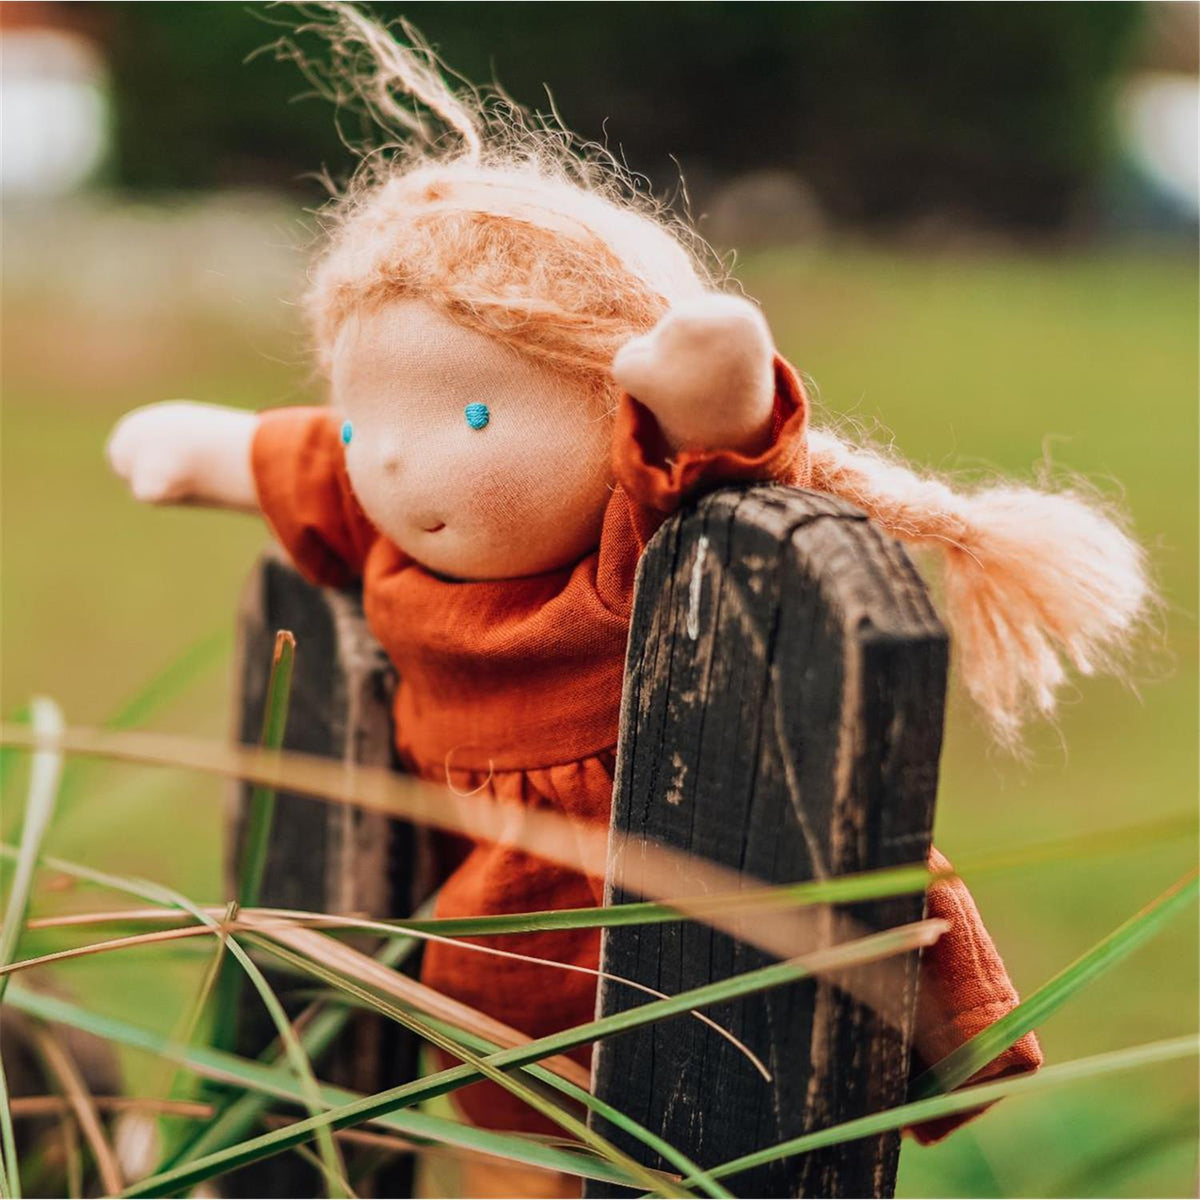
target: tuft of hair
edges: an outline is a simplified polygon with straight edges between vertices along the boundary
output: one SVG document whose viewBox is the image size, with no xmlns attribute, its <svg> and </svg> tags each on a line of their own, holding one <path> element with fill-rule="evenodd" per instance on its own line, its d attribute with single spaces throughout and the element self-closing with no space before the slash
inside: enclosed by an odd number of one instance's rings
<svg viewBox="0 0 1200 1200">
<path fill-rule="evenodd" d="M 829 433 L 813 430 L 810 435 L 811 487 L 838 495 L 858 507 L 892 536 L 940 552 L 946 618 L 956 653 L 959 677 L 987 720 L 996 739 L 1012 751 L 1020 750 L 1023 726 L 1031 713 L 1052 718 L 1068 664 L 1086 676 L 1102 670 L 1120 674 L 1131 640 L 1155 603 L 1144 550 L 1123 528 L 1120 519 L 1082 489 L 1040 490 L 1006 482 L 959 491 L 937 475 L 918 473 L 883 451 L 851 445 Z"/>
<path fill-rule="evenodd" d="M 695 232 L 649 199 L 646 189 L 601 146 L 577 142 L 555 118 L 533 117 L 498 91 L 453 86 L 433 52 L 405 21 L 386 29 L 347 3 L 304 5 L 311 20 L 296 32 L 321 36 L 331 46 L 331 67 L 317 71 L 286 38 L 275 49 L 304 64 L 318 88 L 341 106 L 357 101 L 389 139 L 363 155 L 354 180 L 323 212 L 327 242 L 312 271 L 305 302 L 319 358 L 325 367 L 341 326 L 354 311 L 399 298 L 421 299 L 440 308 L 449 318 L 588 383 L 611 400 L 610 362 L 623 343 L 650 329 L 671 305 L 719 285 L 714 256 Z"/>
</svg>

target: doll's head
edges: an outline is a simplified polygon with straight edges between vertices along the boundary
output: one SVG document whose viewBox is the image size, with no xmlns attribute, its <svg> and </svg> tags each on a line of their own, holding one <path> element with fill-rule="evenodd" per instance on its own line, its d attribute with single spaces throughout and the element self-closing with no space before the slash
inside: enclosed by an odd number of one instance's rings
<svg viewBox="0 0 1200 1200">
<path fill-rule="evenodd" d="M 671 305 L 701 293 L 705 284 L 694 258 L 661 223 L 530 159 L 510 154 L 489 164 L 470 156 L 400 165 L 361 184 L 345 204 L 328 247 L 313 273 L 307 303 L 318 352 L 332 383 L 332 403 L 347 421 L 347 466 L 358 497 L 375 524 L 398 546 L 433 571 L 473 579 L 534 574 L 574 561 L 598 541 L 600 520 L 609 495 L 613 356 L 627 341 L 649 330 Z"/>
<path fill-rule="evenodd" d="M 348 427 L 347 466 L 367 516 L 395 543 L 434 572 L 475 579 L 534 574 L 573 561 L 596 542 L 609 489 L 613 354 L 629 340 L 650 330 L 671 306 L 717 286 L 699 237 L 638 197 L 611 157 L 583 153 L 559 127 L 536 129 L 516 107 L 450 89 L 428 53 L 400 42 L 346 4 L 328 4 L 331 21 L 314 26 L 334 47 L 334 80 L 350 80 L 354 94 L 395 138 L 391 157 L 369 156 L 347 195 L 333 206 L 330 236 L 312 274 L 306 304 L 318 354 Z M 1015 747 L 1028 710 L 1051 714 L 1067 663 L 1084 673 L 1116 664 L 1152 601 L 1143 551 L 1090 496 L 1068 488 L 1049 492 L 1006 483 L 961 491 L 896 459 L 814 429 L 810 436 L 811 487 L 850 499 L 890 534 L 941 555 L 945 613 L 954 641 L 960 678 L 1001 741 Z"/>
<path fill-rule="evenodd" d="M 640 200 L 611 159 L 578 153 L 562 130 L 536 129 L 516 107 L 453 90 L 409 27 L 404 45 L 348 5 L 329 5 L 332 20 L 311 27 L 331 42 L 335 89 L 348 82 L 356 99 L 397 136 L 388 150 L 367 156 L 353 184 L 330 208 L 329 237 L 310 277 L 306 308 L 319 362 L 332 383 L 331 403 L 348 422 L 347 469 L 366 514 L 399 547 L 433 571 L 468 580 L 529 575 L 573 562 L 596 543 L 611 484 L 611 428 L 616 396 L 610 370 L 616 350 L 653 327 L 671 305 L 696 296 L 712 284 L 693 234 Z"/>
</svg>

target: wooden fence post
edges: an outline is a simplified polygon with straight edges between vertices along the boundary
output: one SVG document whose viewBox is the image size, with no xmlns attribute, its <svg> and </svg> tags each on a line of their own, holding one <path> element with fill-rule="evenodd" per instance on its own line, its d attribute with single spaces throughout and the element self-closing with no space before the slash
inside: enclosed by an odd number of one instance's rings
<svg viewBox="0 0 1200 1200">
<path fill-rule="evenodd" d="M 616 830 L 654 838 L 769 882 L 789 882 L 918 861 L 928 852 L 940 745 L 948 645 L 925 589 L 903 551 L 846 504 L 778 486 L 714 492 L 660 530 L 641 563 L 627 662 L 613 816 Z M 682 1017 L 600 1043 L 593 1071 L 596 1093 L 707 1166 L 902 1101 L 907 1079 L 917 962 L 914 954 L 901 964 L 902 1020 L 890 1026 L 827 982 L 800 982 L 709 1011 L 768 1063 L 774 1078 L 765 1083 L 738 1051 L 694 1020 Z M 312 588 L 278 558 L 266 557 L 250 582 L 241 620 L 239 736 L 249 742 L 258 736 L 275 629 L 290 628 L 298 639 L 297 663 L 286 747 L 377 765 L 392 762 L 390 715 L 391 671 L 351 596 Z M 262 895 L 264 904 L 401 915 L 423 895 L 423 840 L 407 826 L 305 798 L 279 797 Z M 603 968 L 670 993 L 761 966 L 763 954 L 699 924 L 683 922 L 605 931 Z M 757 1169 L 732 1179 L 732 1191 L 752 1196 L 887 1196 L 893 1192 L 899 1138 L 881 1135 Z M 319 1070 L 322 1078 L 370 1092 L 413 1076 L 416 1051 L 412 1041 L 360 1014 Z M 271 1159 L 227 1180 L 225 1195 L 316 1195 L 316 1173 L 299 1161 Z M 920 918 L 923 899 L 909 896 L 844 908 L 861 925 L 877 930 Z M 368 1181 L 372 1195 L 411 1195 L 411 1175 L 401 1162 Z M 604 983 L 597 1004 L 605 1015 L 641 1001 L 634 990 Z M 241 1052 L 257 1055 L 273 1035 L 265 1020 L 242 1030 Z M 642 1145 L 605 1126 L 605 1134 L 651 1165 Z M 233 815 L 230 846 L 238 845 L 244 790 Z M 621 1194 L 589 1182 L 585 1196 Z"/>
<path fill-rule="evenodd" d="M 948 644 L 922 584 L 903 551 L 850 507 L 828 497 L 779 487 L 714 492 L 655 536 L 640 565 L 625 681 L 612 826 L 625 834 L 649 836 L 769 882 L 791 882 L 923 860 L 929 847 L 942 725 Z M 903 960 L 904 1020 L 890 1028 L 830 983 L 805 981 L 708 1010 L 769 1064 L 774 1080 L 767 1084 L 736 1049 L 694 1019 L 681 1017 L 602 1042 L 596 1052 L 593 1083 L 598 1095 L 708 1167 L 804 1133 L 899 1103 L 906 1090 L 917 960 Z M 765 964 L 764 954 L 700 924 L 683 922 L 606 930 L 602 968 L 672 994 Z M 726 1181 L 736 1194 L 759 1197 L 892 1195 L 899 1137 L 887 1133 L 765 1166 Z M 877 930 L 921 918 L 923 897 L 905 896 L 844 909 L 860 924 Z M 642 1002 L 636 991 L 604 981 L 598 1007 L 605 1016 Z M 601 1120 L 604 1133 L 642 1161 L 664 1168 L 642 1145 Z M 589 1197 L 627 1194 L 589 1182 Z"/>
<path fill-rule="evenodd" d="M 275 551 L 264 556 L 248 581 L 239 620 L 237 724 L 239 740 L 252 744 L 258 740 L 276 629 L 291 629 L 298 643 L 285 748 L 376 766 L 394 765 L 390 703 L 395 678 L 385 655 L 367 630 L 356 595 L 311 587 Z M 423 896 L 423 839 L 406 824 L 311 798 L 283 793 L 278 796 L 261 894 L 262 905 L 375 916 L 406 916 Z M 417 1076 L 417 1041 L 394 1024 L 366 1014 L 358 1014 L 320 1062 L 318 1075 L 331 1083 L 371 1093 Z M 228 1176 L 222 1183 L 223 1195 L 267 1197 L 328 1195 L 317 1171 L 294 1155 L 271 1159 Z M 238 1052 L 256 1057 L 274 1038 L 274 1028 L 251 991 L 245 989 Z M 411 1159 L 391 1160 L 367 1179 L 364 1194 L 412 1195 Z M 237 787 L 227 842 L 231 896 L 249 788 Z M 273 971 L 269 978 L 286 1000 L 296 981 Z M 290 1012 L 299 1012 L 304 1002 L 287 1003 Z"/>
</svg>

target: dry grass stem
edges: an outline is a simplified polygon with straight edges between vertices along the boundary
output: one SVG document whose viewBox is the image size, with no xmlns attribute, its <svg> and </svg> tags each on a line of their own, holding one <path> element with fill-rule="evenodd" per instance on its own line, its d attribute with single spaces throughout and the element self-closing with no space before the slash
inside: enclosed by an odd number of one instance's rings
<svg viewBox="0 0 1200 1200">
<path fill-rule="evenodd" d="M 465 1004 L 450 998 L 350 947 L 313 931 L 296 928 L 278 929 L 268 931 L 272 939 L 333 970 L 376 988 L 420 1010 L 507 1048 L 528 1043 L 532 1038 Z M 590 1090 L 590 1071 L 562 1055 L 544 1060 L 541 1065 L 585 1090 Z"/>
<path fill-rule="evenodd" d="M 105 1194 L 118 1197 L 125 1187 L 118 1161 L 103 1129 L 96 1106 L 81 1073 L 71 1057 L 49 1030 L 38 1026 L 32 1032 L 34 1047 L 49 1071 L 57 1080 L 95 1159 Z"/>
<path fill-rule="evenodd" d="M 239 779 L 365 809 L 485 841 L 513 847 L 599 879 L 610 876 L 613 886 L 659 901 L 780 958 L 792 958 L 814 949 L 814 923 L 809 915 L 796 911 L 726 913 L 712 910 L 713 895 L 766 888 L 761 881 L 647 840 L 614 837 L 610 863 L 608 830 L 601 825 L 583 830 L 575 821 L 549 811 L 531 809 L 476 796 L 468 796 L 388 770 L 335 762 L 313 755 L 228 745 L 203 739 L 153 733 L 71 729 L 60 735 L 40 735 L 24 726 L 0 725 L 0 745 L 48 749 L 177 768 Z"/>
<path fill-rule="evenodd" d="M 200 1102 L 167 1100 L 154 1097 L 111 1096 L 91 1095 L 91 1102 L 99 1112 L 145 1112 L 159 1115 L 198 1119 L 208 1119 L 214 1112 L 212 1105 Z M 10 1104 L 15 1118 L 38 1118 L 72 1113 L 73 1108 L 65 1097 L 54 1095 L 15 1097 Z"/>
</svg>

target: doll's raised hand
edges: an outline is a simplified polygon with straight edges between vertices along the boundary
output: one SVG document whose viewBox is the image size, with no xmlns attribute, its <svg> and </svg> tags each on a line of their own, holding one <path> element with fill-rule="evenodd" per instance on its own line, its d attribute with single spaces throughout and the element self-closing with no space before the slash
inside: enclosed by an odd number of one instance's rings
<svg viewBox="0 0 1200 1200">
<path fill-rule="evenodd" d="M 150 404 L 126 414 L 118 421 L 107 442 L 106 451 L 112 469 L 129 485 L 132 495 L 141 502 L 159 504 L 195 503 L 255 512 L 258 506 L 249 457 L 256 423 L 255 414 L 235 409 L 184 401 Z"/>
<path fill-rule="evenodd" d="M 774 346 L 767 324 L 757 306 L 740 297 L 713 294 L 676 304 L 650 332 L 625 344 L 614 358 L 612 373 L 617 384 L 652 412 L 672 449 L 730 449 L 753 453 L 762 449 L 769 438 L 773 414 L 774 380 L 773 376 Z"/>
</svg>

